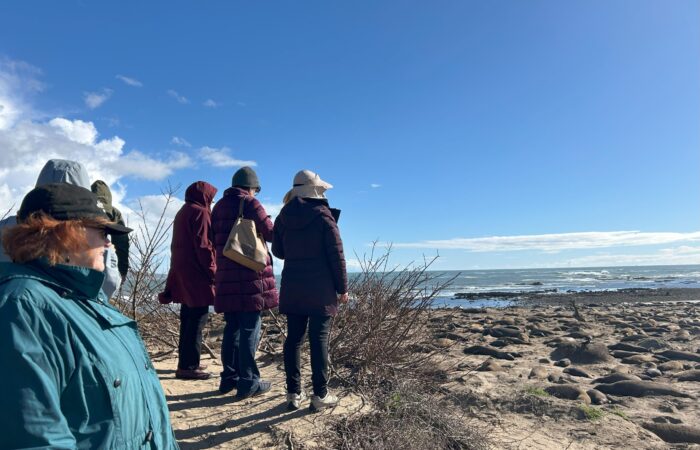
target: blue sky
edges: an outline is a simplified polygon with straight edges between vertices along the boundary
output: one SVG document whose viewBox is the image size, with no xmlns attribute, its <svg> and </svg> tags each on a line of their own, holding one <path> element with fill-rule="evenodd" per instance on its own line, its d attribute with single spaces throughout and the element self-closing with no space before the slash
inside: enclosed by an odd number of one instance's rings
<svg viewBox="0 0 700 450">
<path fill-rule="evenodd" d="M 7 208 L 21 199 L 48 156 L 78 159 L 87 164 L 91 174 L 113 183 L 119 203 L 129 210 L 139 198 L 152 200 L 168 182 L 185 186 L 201 178 L 225 190 L 238 164 L 252 160 L 262 181 L 261 200 L 276 212 L 296 170 L 310 168 L 336 186 L 328 193 L 332 204 L 342 209 L 341 230 L 349 257 L 366 252 L 371 241 L 394 242 L 395 262 L 406 263 L 439 252 L 438 269 L 700 263 L 700 5 L 694 1 L 648 1 L 240 2 L 41 2 L 31 1 L 0 3 L 0 135 L 0 207 Z"/>
</svg>

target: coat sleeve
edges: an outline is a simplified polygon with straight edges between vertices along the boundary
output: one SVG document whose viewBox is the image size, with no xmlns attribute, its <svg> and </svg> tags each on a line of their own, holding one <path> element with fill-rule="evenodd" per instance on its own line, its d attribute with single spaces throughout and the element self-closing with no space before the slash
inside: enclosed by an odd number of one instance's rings
<svg viewBox="0 0 700 450">
<path fill-rule="evenodd" d="M 271 250 L 273 254 L 278 258 L 283 260 L 285 257 L 284 253 L 283 236 L 283 225 L 282 221 L 278 215 L 274 223 L 273 238 Z"/>
<path fill-rule="evenodd" d="M 200 211 L 194 219 L 193 230 L 195 237 L 195 252 L 197 257 L 197 261 L 203 272 L 209 275 L 212 284 L 214 281 L 216 270 L 216 257 L 212 239 L 211 216 L 208 212 Z"/>
<path fill-rule="evenodd" d="M 327 260 L 330 266 L 337 294 L 346 294 L 348 289 L 347 282 L 346 261 L 345 260 L 343 246 L 338 227 L 334 219 L 331 216 L 323 215 L 324 239 L 324 243 Z"/>
<path fill-rule="evenodd" d="M 68 369 L 72 356 L 70 348 L 69 333 L 65 326 L 51 326 L 41 307 L 24 307 L 22 299 L 10 298 L 0 302 L 0 360 L 6 368 L 0 388 L 0 396 L 3 400 L 3 406 L 0 410 L 0 448 L 73 449 L 78 445 L 61 410 L 60 391 L 70 373 Z"/>
<path fill-rule="evenodd" d="M 265 241 L 269 242 L 273 242 L 273 223 L 262 205 L 257 199 L 253 198 L 252 201 L 248 207 L 250 212 L 252 209 L 252 218 L 255 222 L 257 231 L 260 233 Z"/>
<path fill-rule="evenodd" d="M 111 238 L 117 254 L 119 273 L 125 277 L 129 269 L 129 255 L 130 243 L 128 233 L 123 235 L 116 235 Z M 114 208 L 114 221 L 121 225 L 126 226 L 121 213 L 118 209 Z"/>
</svg>

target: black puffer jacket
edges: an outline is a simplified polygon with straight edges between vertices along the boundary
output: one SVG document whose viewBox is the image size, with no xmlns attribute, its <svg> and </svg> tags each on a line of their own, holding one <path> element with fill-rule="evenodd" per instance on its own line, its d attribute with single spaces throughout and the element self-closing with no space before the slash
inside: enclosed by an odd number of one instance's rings
<svg viewBox="0 0 700 450">
<path fill-rule="evenodd" d="M 285 261 L 280 292 L 280 313 L 293 314 L 321 316 L 335 315 L 337 311 L 337 296 L 347 292 L 347 274 L 342 242 L 337 224 L 326 200 L 318 199 L 303 199 L 297 197 L 288 202 L 281 211 L 275 222 L 272 249 L 274 255 Z"/>
</svg>

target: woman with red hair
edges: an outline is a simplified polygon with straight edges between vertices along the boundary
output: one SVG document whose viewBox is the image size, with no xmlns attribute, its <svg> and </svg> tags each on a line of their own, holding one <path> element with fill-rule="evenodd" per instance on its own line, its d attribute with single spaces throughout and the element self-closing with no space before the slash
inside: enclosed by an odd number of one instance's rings
<svg viewBox="0 0 700 450">
<path fill-rule="evenodd" d="M 167 406 L 159 381 L 134 322 L 111 306 L 101 288 L 105 275 L 104 251 L 109 247 L 108 235 L 126 235 L 131 229 L 109 221 L 96 196 L 88 189 L 64 183 L 54 183 L 35 188 L 24 198 L 18 214 L 18 225 L 3 230 L 2 241 L 6 252 L 13 262 L 0 264 L 0 359 L 5 369 L 0 389 L 3 406 L 0 410 L 0 448 L 42 448 L 63 449 L 86 448 L 178 448 L 170 423 Z"/>
</svg>

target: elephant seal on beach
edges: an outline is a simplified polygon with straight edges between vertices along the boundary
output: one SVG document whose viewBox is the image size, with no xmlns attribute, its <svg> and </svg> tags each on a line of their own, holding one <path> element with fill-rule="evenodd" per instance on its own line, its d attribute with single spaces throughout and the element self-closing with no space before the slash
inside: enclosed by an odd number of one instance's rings
<svg viewBox="0 0 700 450">
<path fill-rule="evenodd" d="M 528 377 L 530 379 L 535 378 L 542 379 L 547 378 L 548 374 L 548 372 L 546 368 L 542 366 L 536 366 L 532 368 Z"/>
<path fill-rule="evenodd" d="M 612 359 L 606 345 L 586 342 L 578 344 L 563 343 L 553 351 L 550 355 L 552 359 L 558 360 L 566 358 L 570 359 L 572 363 L 583 364 L 594 364 L 608 362 Z"/>
<path fill-rule="evenodd" d="M 522 356 L 516 352 L 503 352 L 491 347 L 483 346 L 479 345 L 475 345 L 465 348 L 462 352 L 466 354 L 491 356 L 498 359 L 513 360 L 517 357 Z"/>
<path fill-rule="evenodd" d="M 625 364 L 640 364 L 644 363 L 653 362 L 653 357 L 649 354 L 638 354 L 629 356 L 622 359 L 621 362 Z"/>
<path fill-rule="evenodd" d="M 630 374 L 618 373 L 613 373 L 613 374 L 593 380 L 593 383 L 600 384 L 609 384 L 614 383 L 620 381 L 641 381 L 641 378 L 635 375 Z"/>
<path fill-rule="evenodd" d="M 677 360 L 673 360 L 661 364 L 657 367 L 663 372 L 674 372 L 681 371 L 685 369 L 685 366 L 681 361 Z"/>
<path fill-rule="evenodd" d="M 645 353 L 649 351 L 649 349 L 640 346 L 624 343 L 626 342 L 620 342 L 612 345 L 608 345 L 608 349 L 613 350 L 617 350 L 636 353 Z"/>
<path fill-rule="evenodd" d="M 589 373 L 579 368 L 573 367 L 568 367 L 563 370 L 563 372 L 568 374 L 572 376 L 578 377 L 589 378 L 593 378 Z"/>
<path fill-rule="evenodd" d="M 590 389 L 586 392 L 589 397 L 590 397 L 593 404 L 598 405 L 607 404 L 609 401 L 606 395 L 596 389 Z"/>
<path fill-rule="evenodd" d="M 547 393 L 555 397 L 570 400 L 580 400 L 587 404 L 591 404 L 591 399 L 587 393 L 581 387 L 569 384 L 563 385 L 557 385 L 549 386 L 544 389 Z"/>
<path fill-rule="evenodd" d="M 689 361 L 700 362 L 700 354 L 690 352 L 673 350 L 667 350 L 657 353 L 657 355 L 660 355 L 670 360 L 685 360 Z"/>
<path fill-rule="evenodd" d="M 608 395 L 639 397 L 654 396 L 669 396 L 685 398 L 695 398 L 691 395 L 680 391 L 668 385 L 649 381 L 620 381 L 610 384 L 600 384 L 594 388 Z"/>
<path fill-rule="evenodd" d="M 693 381 L 697 382 L 700 381 L 700 370 L 696 369 L 692 370 L 690 370 L 678 373 L 675 375 L 679 381 Z"/>
<path fill-rule="evenodd" d="M 642 426 L 646 429 L 652 432 L 668 443 L 700 443 L 700 428 L 686 425 L 665 423 L 655 423 L 644 423 Z"/>
</svg>

